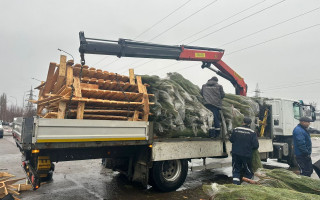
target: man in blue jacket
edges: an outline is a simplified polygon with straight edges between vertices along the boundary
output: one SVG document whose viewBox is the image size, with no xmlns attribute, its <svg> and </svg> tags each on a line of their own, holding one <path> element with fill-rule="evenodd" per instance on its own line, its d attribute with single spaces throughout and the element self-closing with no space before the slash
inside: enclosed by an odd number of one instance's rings
<svg viewBox="0 0 320 200">
<path fill-rule="evenodd" d="M 240 185 L 240 175 L 241 171 L 244 171 L 244 177 L 251 179 L 253 177 L 252 162 L 252 150 L 258 149 L 259 148 L 259 144 L 258 139 L 256 133 L 252 130 L 250 128 L 251 122 L 252 122 L 250 118 L 246 117 L 243 120 L 243 125 L 242 127 L 238 127 L 234 129 L 231 136 L 229 140 L 232 144 L 232 151 L 233 183 L 239 185 Z"/>
<path fill-rule="evenodd" d="M 306 117 L 301 117 L 299 121 L 301 122 L 297 125 L 293 131 L 293 135 L 294 149 L 295 154 L 297 163 L 300 169 L 300 175 L 306 176 L 310 177 L 313 172 L 312 159 L 311 161 L 312 145 L 310 135 L 307 130 L 307 129 L 312 121 L 312 120 Z"/>
</svg>

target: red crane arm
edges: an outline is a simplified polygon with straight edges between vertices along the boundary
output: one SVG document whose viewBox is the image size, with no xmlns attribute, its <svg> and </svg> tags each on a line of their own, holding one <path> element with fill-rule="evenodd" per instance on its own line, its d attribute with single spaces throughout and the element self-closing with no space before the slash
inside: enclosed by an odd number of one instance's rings
<svg viewBox="0 0 320 200">
<path fill-rule="evenodd" d="M 111 55 L 115 55 L 119 57 L 132 57 L 147 58 L 170 59 L 180 60 L 203 61 L 202 68 L 207 68 L 217 73 L 218 75 L 223 77 L 230 81 L 234 86 L 236 90 L 236 94 L 246 96 L 247 90 L 247 86 L 243 78 L 239 75 L 233 70 L 225 63 L 221 59 L 224 53 L 224 50 L 215 48 L 200 47 L 183 45 L 179 46 L 165 45 L 132 41 L 133 40 L 120 39 L 117 41 L 96 39 L 94 38 L 85 38 L 83 32 L 79 32 L 80 40 L 80 46 L 79 51 L 81 55 L 82 64 L 84 64 L 84 53 L 94 54 Z M 219 69 L 217 70 L 210 67 L 211 63 Z"/>
</svg>

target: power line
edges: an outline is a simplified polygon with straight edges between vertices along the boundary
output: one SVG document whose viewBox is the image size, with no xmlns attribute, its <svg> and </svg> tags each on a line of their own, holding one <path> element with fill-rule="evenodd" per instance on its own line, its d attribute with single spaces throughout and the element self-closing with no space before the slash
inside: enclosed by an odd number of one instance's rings
<svg viewBox="0 0 320 200">
<path fill-rule="evenodd" d="M 308 83 L 316 81 L 316 82 L 319 81 L 320 81 L 320 79 L 312 79 L 314 80 L 300 81 L 301 82 L 287 83 L 279 84 L 275 86 L 272 86 L 268 88 L 267 88 L 263 90 L 267 90 L 281 87 L 285 87 L 289 85 L 290 86 L 294 84 L 299 84 Z"/>
<path fill-rule="evenodd" d="M 192 67 L 199 66 L 199 63 L 195 64 L 194 64 L 190 66 L 183 68 L 182 68 L 178 70 L 176 70 L 176 72 L 187 69 Z"/>
<path fill-rule="evenodd" d="M 212 2 L 203 7 L 197 11 L 188 16 L 177 23 L 164 31 L 157 35 L 148 41 L 153 40 L 160 36 L 166 32 L 170 30 L 179 24 L 183 22 L 199 12 L 208 7 L 214 3 L 215 3 L 219 0 L 216 0 Z M 147 62 L 137 66 L 136 68 L 140 67 L 148 63 L 154 61 L 152 60 L 151 60 Z M 188 0 L 187 4 L 189 2 Z"/>
<path fill-rule="evenodd" d="M 119 61 L 120 59 L 117 57 L 116 59 L 104 65 L 107 66 Z"/>
<path fill-rule="evenodd" d="M 148 28 L 144 31 L 134 38 L 135 39 L 136 39 L 142 35 L 147 32 L 154 27 L 163 21 L 177 11 L 183 7 L 191 1 L 192 0 L 188 0 L 188 1 L 184 3 L 169 14 L 163 18 L 152 25 L 152 26 Z"/>
<path fill-rule="evenodd" d="M 189 44 L 193 43 L 209 36 L 217 32 L 222 30 L 235 24 L 240 22 L 253 16 L 260 13 L 277 5 L 278 5 L 283 2 L 287 0 L 283 0 L 281 1 L 276 3 L 263 9 L 256 12 L 238 20 L 221 28 L 207 34 L 203 36 L 188 43 Z"/>
<path fill-rule="evenodd" d="M 218 0 L 214 1 L 208 4 L 197 11 L 193 13 L 187 17 L 183 19 L 177 23 L 173 26 L 172 26 L 159 34 L 151 39 L 152 40 L 162 35 L 163 34 L 176 26 L 189 18 L 201 11 L 214 3 L 218 2 L 216 1 Z M 263 11 L 276 5 L 284 1 L 287 1 L 285 0 L 282 1 L 277 3 L 270 6 L 255 13 L 249 16 L 251 16 L 253 16 L 253 15 Z M 252 6 L 234 15 L 232 16 L 234 16 L 259 4 L 265 1 L 262 1 L 262 2 L 255 4 Z M 152 62 L 152 60 L 148 61 L 146 63 L 142 63 L 142 64 L 137 66 L 136 68 L 140 67 L 150 62 Z M 230 19 L 232 17 L 231 15 Z M 250 17 L 248 16 L 246 18 Z M 228 19 L 227 17 L 226 21 Z M 232 25 L 227 25 L 230 26 Z M 165 68 L 167 68 L 166 66 Z"/>
<path fill-rule="evenodd" d="M 166 66 L 156 70 L 149 72 L 148 71 L 149 76 L 151 72 L 152 73 L 157 72 L 172 66 L 175 65 L 182 63 L 180 62 L 177 62 L 167 65 Z"/>
<path fill-rule="evenodd" d="M 251 48 L 258 46 L 262 44 L 264 44 L 268 42 L 272 42 L 271 41 L 286 37 L 287 36 L 303 31 L 309 29 L 320 25 L 320 24 L 315 24 L 317 25 L 310 26 L 303 29 L 301 29 L 297 31 L 292 32 L 278 37 L 265 41 L 251 46 L 238 50 L 234 51 L 230 53 L 224 55 L 230 55 L 234 53 L 238 52 Z M 188 67 L 187 68 L 183 68 L 183 69 L 187 69 Z"/>
<path fill-rule="evenodd" d="M 132 68 L 136 69 L 144 65 L 153 61 L 155 60 L 149 60 L 135 67 Z M 128 69 L 123 70 L 125 71 L 119 72 L 122 73 L 124 72 Z"/>
<path fill-rule="evenodd" d="M 311 26 L 295 31 L 278 37 L 274 38 L 273 38 L 269 40 L 255 44 L 241 49 L 231 52 L 227 54 L 224 55 L 229 55 L 245 50 L 261 45 L 272 41 L 286 37 L 291 35 L 297 33 L 313 28 L 320 25 L 320 24 L 316 24 Z"/>
<path fill-rule="evenodd" d="M 191 1 L 192 0 L 189 0 L 180 6 L 168 15 L 163 18 L 157 22 L 149 28 L 140 34 L 136 37 L 134 39 L 138 38 L 139 37 L 143 34 L 148 31 L 155 26 L 161 22 L 165 19 L 172 15 L 172 14 L 180 9 Z M 216 2 L 217 0 L 208 4 L 204 7 L 192 14 L 182 20 L 176 24 L 165 31 L 159 34 L 153 38 L 150 40 L 152 40 L 158 37 L 164 33 L 168 31 L 172 28 L 186 20 L 197 13 Z M 248 7 L 248 8 L 241 11 L 219 22 L 207 28 L 207 29 L 212 27 L 229 19 L 247 10 L 251 9 L 251 8 L 256 6 L 264 2 L 265 0 Z M 204 31 L 205 29 L 201 31 L 189 37 L 189 38 L 199 33 Z M 94 65 L 104 60 L 106 58 L 104 58 L 102 59 L 96 63 Z M 115 62 L 111 62 L 110 64 L 114 63 Z M 116 61 L 117 61 L 120 59 L 118 58 Z M 141 64 L 144 65 L 145 63 Z M 165 68 L 167 68 L 166 66 Z"/>
<path fill-rule="evenodd" d="M 219 45 L 220 46 L 224 46 L 238 41 L 248 37 L 256 34 L 266 30 L 277 26 L 292 20 L 298 18 L 315 11 L 320 9 L 320 7 L 318 7 L 316 8 L 311 10 L 296 16 L 283 21 L 270 26 L 259 30 L 255 32 L 239 38 L 235 40 Z"/>
<path fill-rule="evenodd" d="M 94 66 L 99 63 L 108 58 L 108 56 L 106 56 L 104 57 L 92 65 Z"/>
<path fill-rule="evenodd" d="M 138 60 L 134 62 L 132 62 L 129 66 L 135 65 L 141 62 L 141 61 L 145 61 L 147 59 L 142 59 L 144 60 Z M 135 68 L 139 67 L 147 63 L 151 62 L 151 60 L 150 60 L 149 60 L 145 62 L 140 64 L 133 68 Z M 120 69 L 128 68 L 127 67 L 127 66 L 125 66 Z M 154 60 L 155 59 L 152 60 L 153 62 Z"/>
<path fill-rule="evenodd" d="M 188 1 L 184 3 L 169 14 L 160 20 L 158 21 L 150 27 L 144 31 L 134 38 L 134 40 L 141 36 L 142 35 L 147 32 L 158 24 L 160 23 L 170 16 L 174 13 L 176 12 L 187 4 L 193 0 L 188 0 Z M 107 58 L 107 55 L 106 57 L 102 59 L 93 65 L 95 65 L 99 63 Z M 117 60 L 114 61 L 108 64 L 113 64 L 113 63 L 118 61 L 119 59 L 118 57 Z M 136 62 L 137 63 L 140 61 Z"/>
<path fill-rule="evenodd" d="M 207 27 L 196 33 L 195 33 L 188 37 L 180 41 L 179 42 L 179 43 L 184 41 L 194 36 L 199 34 L 200 33 L 204 32 L 204 31 L 209 29 L 228 20 L 248 10 L 266 1 L 267 0 L 264 0 L 251 6 L 235 14 L 220 21 L 214 24 Z"/>
<path fill-rule="evenodd" d="M 147 59 L 141 59 L 143 60 L 137 59 L 139 60 L 134 60 L 136 61 L 129 63 L 131 64 L 127 64 L 123 66 L 122 66 L 119 68 L 117 69 L 120 70 L 125 69 L 121 72 L 120 73 L 125 72 L 126 69 L 127 71 L 126 67 L 127 69 L 129 65 L 129 67 L 141 62 L 141 61 L 145 61 Z"/>
<path fill-rule="evenodd" d="M 299 85 L 297 86 L 302 85 L 306 85 L 320 82 L 320 79 L 314 79 L 312 80 L 304 81 L 292 83 L 289 83 L 275 86 L 264 89 L 260 89 L 265 91 L 272 90 L 282 88 L 293 87 Z"/>
<path fill-rule="evenodd" d="M 176 9 L 172 12 L 160 20 L 158 21 L 150 27 L 144 31 L 134 38 L 134 40 L 141 36 L 142 35 L 150 30 L 158 24 L 160 23 L 167 18 L 180 9 L 191 1 L 193 0 L 189 0 L 183 4 Z M 95 65 L 101 62 L 107 58 L 109 57 L 107 56 L 106 56 L 94 64 Z M 111 64 L 119 60 L 119 57 L 116 61 L 112 62 L 111 63 Z"/>
<path fill-rule="evenodd" d="M 136 39 L 151 29 L 156 26 L 156 25 L 160 23 L 167 18 L 180 9 L 191 1 L 193 0 L 189 0 L 183 4 L 176 9 L 172 12 L 157 22 L 150 27 L 134 38 L 134 40 Z M 101 62 L 107 58 L 109 57 L 107 56 L 103 58 L 94 64 L 95 65 Z M 111 64 L 118 61 L 119 59 L 118 57 L 118 59 L 110 63 Z"/>
<path fill-rule="evenodd" d="M 285 37 L 299 32 L 312 28 L 320 25 L 320 24 L 315 24 L 315 25 L 307 27 L 303 29 L 301 29 L 297 31 L 292 32 L 279 37 L 275 38 L 262 42 L 255 45 L 250 46 L 227 54 L 228 55 L 241 51 L 263 44 L 271 41 Z M 177 70 L 178 71 L 179 71 L 190 68 L 194 66 L 195 66 L 197 65 L 193 65 Z M 292 87 L 295 87 L 293 86 L 286 86 L 288 87 L 274 88 L 277 89 Z M 320 83 L 320 81 L 318 82 L 310 83 L 312 84 L 316 83 Z M 301 86 L 299 85 L 294 85 L 297 86 Z M 302 83 L 301 85 L 303 85 Z M 272 90 L 271 88 L 270 90 Z"/>
<path fill-rule="evenodd" d="M 289 86 L 276 88 L 263 90 L 261 91 L 269 91 L 283 89 L 294 87 L 304 86 L 309 85 L 315 85 L 320 83 L 320 81 L 317 81 L 315 82 L 303 84 L 297 84 Z"/>
<path fill-rule="evenodd" d="M 238 50 L 234 51 L 230 53 L 224 55 L 228 55 L 238 52 L 251 48 L 258 46 L 262 44 L 264 44 L 268 42 L 272 42 L 271 41 L 286 37 L 287 36 L 300 32 L 306 30 L 313 28 L 320 25 L 320 24 L 316 24 L 311 26 L 295 31 L 281 36 L 265 41 L 251 46 Z M 180 70 L 190 68 L 188 67 L 184 68 L 180 69 Z"/>
<path fill-rule="evenodd" d="M 173 28 L 185 21 L 194 15 L 207 8 L 218 1 L 219 0 L 216 0 L 206 5 L 200 9 L 188 16 L 183 19 L 174 25 L 165 30 L 149 40 L 150 41 L 155 39 L 162 35 Z"/>
</svg>

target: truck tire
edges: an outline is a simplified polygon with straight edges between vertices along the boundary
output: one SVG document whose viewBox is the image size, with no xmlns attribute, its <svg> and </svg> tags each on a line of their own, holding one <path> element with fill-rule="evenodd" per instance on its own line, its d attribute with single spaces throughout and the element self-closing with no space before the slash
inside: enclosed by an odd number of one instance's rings
<svg viewBox="0 0 320 200">
<path fill-rule="evenodd" d="M 53 175 L 53 171 L 50 171 L 48 172 L 46 177 L 41 178 L 41 182 L 48 182 L 52 181 Z"/>
<path fill-rule="evenodd" d="M 150 182 L 154 188 L 162 192 L 167 192 L 174 191 L 180 187 L 184 182 L 186 178 L 188 171 L 188 161 L 186 160 L 168 160 L 166 161 L 162 161 L 154 162 L 153 166 L 151 170 L 150 178 L 151 178 Z"/>
</svg>

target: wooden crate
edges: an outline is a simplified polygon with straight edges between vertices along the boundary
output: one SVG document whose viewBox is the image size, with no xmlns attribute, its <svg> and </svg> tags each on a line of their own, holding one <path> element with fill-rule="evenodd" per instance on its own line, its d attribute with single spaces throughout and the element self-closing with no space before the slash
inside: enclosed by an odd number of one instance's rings
<svg viewBox="0 0 320 200">
<path fill-rule="evenodd" d="M 140 75 L 135 77 L 133 69 L 129 69 L 129 76 L 120 75 L 118 74 L 93 68 L 85 65 L 81 68 L 80 64 L 74 64 L 72 60 L 67 61 L 66 56 L 61 55 L 59 64 L 52 62 L 50 63 L 46 80 L 35 89 L 39 89 L 39 97 L 37 103 L 37 113 L 40 117 L 47 118 L 55 118 L 62 119 L 66 118 L 77 119 L 90 119 L 113 120 L 148 121 L 149 111 L 149 106 L 154 103 L 149 101 L 149 97 L 154 95 L 148 94 L 146 86 L 142 83 Z"/>
</svg>

